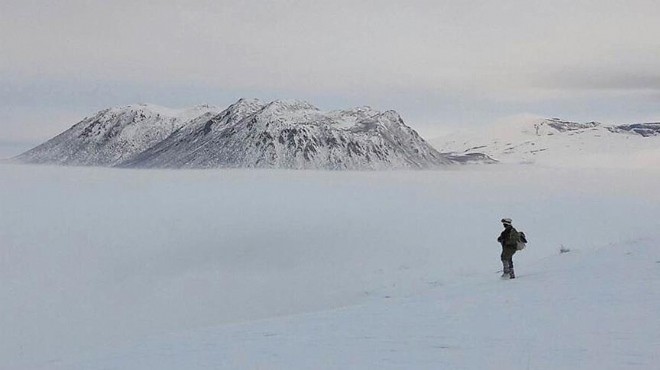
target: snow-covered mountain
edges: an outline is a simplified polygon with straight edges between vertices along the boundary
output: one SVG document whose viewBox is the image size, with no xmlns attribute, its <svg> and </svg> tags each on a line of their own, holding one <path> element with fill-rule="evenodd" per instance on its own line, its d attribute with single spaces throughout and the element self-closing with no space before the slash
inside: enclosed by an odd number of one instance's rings
<svg viewBox="0 0 660 370">
<path fill-rule="evenodd" d="M 455 155 L 474 155 L 479 152 L 503 163 L 532 163 L 551 166 L 588 167 L 650 167 L 660 165 L 660 123 L 646 123 L 619 125 L 607 125 L 596 122 L 581 123 L 566 121 L 556 118 L 549 119 L 534 117 L 522 117 L 501 122 L 489 128 L 477 130 L 467 130 L 430 140 L 440 152 Z"/>
<path fill-rule="evenodd" d="M 17 160 L 33 163 L 55 163 L 59 164 L 159 168 L 194 168 L 241 167 L 308 169 L 375 169 L 432 168 L 457 162 L 438 152 L 405 123 L 395 111 L 380 112 L 367 107 L 327 112 L 323 112 L 309 103 L 300 101 L 276 101 L 265 103 L 258 100 L 241 99 L 224 110 L 207 107 L 175 112 L 143 106 L 109 109 L 81 122 L 57 137 L 19 156 Z"/>
<path fill-rule="evenodd" d="M 73 165 L 114 166 L 126 161 L 163 140 L 175 131 L 193 120 L 206 117 L 207 119 L 220 112 L 219 108 L 206 105 L 202 105 L 182 110 L 175 110 L 148 104 L 140 104 L 117 108 L 111 108 L 103 110 L 91 117 L 86 118 L 58 136 L 16 157 L 20 162 L 35 163 Z"/>
</svg>

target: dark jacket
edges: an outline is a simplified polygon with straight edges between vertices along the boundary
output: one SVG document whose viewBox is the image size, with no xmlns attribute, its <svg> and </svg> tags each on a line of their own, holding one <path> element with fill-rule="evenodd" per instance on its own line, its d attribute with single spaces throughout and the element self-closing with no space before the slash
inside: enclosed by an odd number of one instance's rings
<svg viewBox="0 0 660 370">
<path fill-rule="evenodd" d="M 503 248 L 511 248 L 516 249 L 520 237 L 518 231 L 512 226 L 505 228 L 500 235 L 497 240 L 501 244 Z"/>
</svg>

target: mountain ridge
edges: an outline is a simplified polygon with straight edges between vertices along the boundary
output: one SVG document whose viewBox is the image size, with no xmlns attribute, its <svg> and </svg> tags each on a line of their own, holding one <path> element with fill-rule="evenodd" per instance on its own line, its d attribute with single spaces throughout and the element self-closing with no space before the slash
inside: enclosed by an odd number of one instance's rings
<svg viewBox="0 0 660 370">
<path fill-rule="evenodd" d="M 593 121 L 585 122 L 574 122 L 557 118 L 524 117 L 517 119 L 505 120 L 495 125 L 477 130 L 463 130 L 430 140 L 436 149 L 445 154 L 453 156 L 484 154 L 502 163 L 521 163 L 563 167 L 646 167 L 660 165 L 660 123 L 644 123 L 609 125 Z"/>
<path fill-rule="evenodd" d="M 437 168 L 459 162 L 438 152 L 402 120 L 398 113 L 392 110 L 380 112 L 369 107 L 362 107 L 324 112 L 307 102 L 299 100 L 277 100 L 269 102 L 242 98 L 225 109 L 204 105 L 182 110 L 177 110 L 146 104 L 104 109 L 90 118 L 84 119 L 65 132 L 15 158 L 19 162 L 31 163 L 144 168 L 219 168 L 230 167 L 349 170 L 368 170 Z"/>
</svg>

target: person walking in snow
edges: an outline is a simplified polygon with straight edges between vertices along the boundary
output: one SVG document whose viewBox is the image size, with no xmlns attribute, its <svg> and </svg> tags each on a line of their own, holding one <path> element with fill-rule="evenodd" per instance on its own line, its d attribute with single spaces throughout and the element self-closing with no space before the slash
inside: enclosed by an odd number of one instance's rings
<svg viewBox="0 0 660 370">
<path fill-rule="evenodd" d="M 501 260 L 503 265 L 503 272 L 502 276 L 503 278 L 507 276 L 511 279 L 515 279 L 515 276 L 512 258 L 518 248 L 518 243 L 520 240 L 519 232 L 512 226 L 512 220 L 509 218 L 503 218 L 501 221 L 503 225 L 504 229 L 497 240 L 502 246 Z"/>
</svg>

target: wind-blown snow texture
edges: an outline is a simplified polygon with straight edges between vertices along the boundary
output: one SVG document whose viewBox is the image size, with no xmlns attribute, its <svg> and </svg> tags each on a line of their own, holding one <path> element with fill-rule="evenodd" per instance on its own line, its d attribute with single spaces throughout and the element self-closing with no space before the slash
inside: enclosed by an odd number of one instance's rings
<svg viewBox="0 0 660 370">
<path fill-rule="evenodd" d="M 656 169 L 621 171 L 617 169 L 558 169 L 502 165 L 457 167 L 447 171 L 361 172 L 237 170 L 133 171 L 99 168 L 0 165 L 0 369 L 312 369 L 622 369 L 657 369 L 660 351 L 660 220 L 660 172 Z M 496 241 L 502 217 L 509 217 L 531 239 L 526 249 L 514 257 L 518 280 L 500 281 L 499 246 Z M 559 254 L 562 245 L 572 252 Z"/>
<path fill-rule="evenodd" d="M 660 123 L 646 123 L 608 126 L 597 122 L 580 123 L 561 120 L 557 118 L 547 119 L 532 117 L 521 117 L 516 119 L 507 120 L 488 128 L 479 130 L 467 130 L 431 140 L 432 144 L 441 152 L 454 155 L 468 155 L 485 154 L 503 163 L 523 163 L 557 167 L 582 167 L 637 168 L 660 167 Z"/>
<path fill-rule="evenodd" d="M 196 107 L 192 111 L 163 113 L 164 108 L 156 109 L 152 106 L 130 106 L 126 108 L 104 110 L 93 117 L 84 120 L 59 136 L 17 157 L 21 162 L 80 165 L 163 168 L 201 168 L 232 167 L 310 169 L 376 169 L 431 168 L 454 163 L 430 146 L 393 111 L 379 112 L 366 107 L 340 111 L 322 112 L 309 103 L 298 101 L 275 101 L 267 104 L 259 101 L 242 99 L 221 112 L 209 107 Z"/>
</svg>

